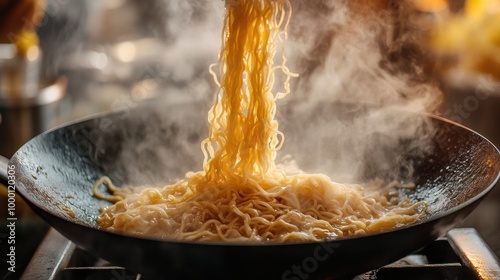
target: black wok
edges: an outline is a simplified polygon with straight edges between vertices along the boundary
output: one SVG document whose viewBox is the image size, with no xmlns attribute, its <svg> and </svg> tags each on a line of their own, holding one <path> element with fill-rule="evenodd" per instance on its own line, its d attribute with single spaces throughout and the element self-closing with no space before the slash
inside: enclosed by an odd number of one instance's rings
<svg viewBox="0 0 500 280">
<path fill-rule="evenodd" d="M 467 215 L 493 187 L 500 173 L 500 153 L 491 143 L 471 130 L 437 117 L 416 115 L 433 123 L 438 129 L 432 140 L 433 149 L 427 154 L 416 153 L 411 149 L 403 149 L 403 161 L 412 165 L 411 171 L 401 172 L 405 180 L 416 182 L 417 189 L 403 191 L 413 200 L 425 200 L 429 203 L 428 215 L 420 223 L 383 233 L 335 241 L 288 244 L 273 243 L 258 245 L 241 244 L 181 242 L 140 237 L 101 230 L 97 227 L 95 220 L 101 206 L 108 203 L 92 196 L 91 185 L 103 175 L 110 176 L 116 184 L 166 183 L 170 180 L 182 177 L 186 171 L 201 169 L 202 156 L 199 147 L 199 142 L 207 132 L 205 112 L 208 107 L 202 104 L 169 104 L 158 109 L 154 106 L 104 115 L 68 125 L 40 135 L 22 147 L 11 159 L 10 164 L 15 166 L 17 190 L 40 216 L 61 233 L 84 249 L 104 259 L 145 275 L 168 279 L 315 279 L 349 277 L 390 263 L 422 247 L 444 234 Z M 326 160 L 331 156 L 326 152 L 314 153 L 309 151 L 309 146 L 328 145 L 330 139 L 326 136 L 311 145 L 300 141 L 301 132 L 296 132 L 297 138 L 286 133 L 295 124 L 301 128 L 300 120 L 282 124 L 290 150 L 301 144 L 304 150 L 291 153 L 315 154 L 313 162 Z M 383 169 L 374 171 L 372 163 L 367 176 L 388 174 L 397 167 L 384 165 Z M 73 218 L 67 208 L 75 212 Z"/>
</svg>

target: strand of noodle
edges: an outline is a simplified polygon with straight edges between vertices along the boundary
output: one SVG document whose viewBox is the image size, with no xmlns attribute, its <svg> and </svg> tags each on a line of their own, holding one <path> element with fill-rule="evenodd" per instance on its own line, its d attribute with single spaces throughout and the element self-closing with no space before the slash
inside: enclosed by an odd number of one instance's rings
<svg viewBox="0 0 500 280">
<path fill-rule="evenodd" d="M 115 186 L 112 182 L 109 177 L 105 176 L 103 176 L 94 184 L 92 188 L 94 196 L 95 196 L 100 199 L 102 199 L 114 203 L 119 201 L 124 198 L 118 195 L 111 195 L 111 196 L 103 194 L 98 191 L 98 187 L 104 183 L 106 184 L 109 192 L 113 194 L 114 193 L 118 192 L 119 188 Z"/>
</svg>

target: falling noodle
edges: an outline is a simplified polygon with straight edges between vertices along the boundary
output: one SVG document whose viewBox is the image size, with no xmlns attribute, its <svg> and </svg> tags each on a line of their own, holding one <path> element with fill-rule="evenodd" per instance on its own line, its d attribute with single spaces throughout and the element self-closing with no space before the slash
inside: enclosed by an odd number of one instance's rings
<svg viewBox="0 0 500 280">
<path fill-rule="evenodd" d="M 101 228 L 117 231 L 171 239 L 204 241 L 213 240 L 258 242 L 263 241 L 314 241 L 386 231 L 415 221 L 425 215 L 426 202 L 413 203 L 406 199 L 399 199 L 393 184 L 383 191 L 370 191 L 359 185 L 347 185 L 334 183 L 324 174 L 305 174 L 290 157 L 282 163 L 275 164 L 276 154 L 285 138 L 278 128 L 278 123 L 274 118 L 276 107 L 275 101 L 290 93 L 288 82 L 293 75 L 285 65 L 283 42 L 286 38 L 286 30 L 291 14 L 291 6 L 287 0 L 227 0 L 222 38 L 223 42 L 218 62 L 220 77 L 218 81 L 214 69 L 210 70 L 219 88 L 215 104 L 208 114 L 210 126 L 209 137 L 201 143 L 204 158 L 203 171 L 187 173 L 184 179 L 162 188 L 145 188 L 141 190 L 115 187 L 107 176 L 102 178 L 94 185 L 93 191 L 96 197 L 107 200 L 116 204 L 103 207 L 97 221 Z M 282 71 L 286 77 L 284 93 L 272 93 L 276 71 Z M 280 66 L 272 66 L 278 45 L 283 56 Z M 101 193 L 99 189 L 104 184 L 111 196 Z"/>
</svg>

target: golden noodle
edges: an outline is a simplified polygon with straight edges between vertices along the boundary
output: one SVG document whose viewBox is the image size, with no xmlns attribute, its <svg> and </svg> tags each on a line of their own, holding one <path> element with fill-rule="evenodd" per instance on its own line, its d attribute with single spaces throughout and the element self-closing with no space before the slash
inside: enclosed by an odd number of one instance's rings
<svg viewBox="0 0 500 280">
<path fill-rule="evenodd" d="M 282 46 L 291 12 L 288 0 L 259 1 L 253 0 L 227 1 L 223 33 L 223 43 L 219 57 L 220 81 L 214 76 L 219 88 L 215 104 L 209 112 L 210 136 L 200 144 L 205 157 L 203 171 L 187 173 L 184 179 L 162 188 L 145 188 L 135 193 L 115 187 L 107 177 L 101 178 L 94 186 L 93 191 L 96 196 L 116 203 L 102 209 L 97 221 L 102 228 L 151 236 L 187 240 L 262 241 L 272 240 L 281 241 L 322 240 L 389 230 L 415 221 L 424 215 L 426 206 L 424 202 L 413 203 L 406 199 L 399 200 L 396 192 L 387 190 L 383 192 L 369 191 L 359 185 L 347 185 L 334 183 L 324 174 L 305 174 L 291 159 L 279 164 L 275 163 L 276 153 L 284 139 L 274 119 L 276 100 L 289 93 L 288 79 L 293 75 L 285 65 L 284 53 L 280 66 L 273 66 L 277 45 Z M 286 77 L 284 93 L 272 94 L 276 70 L 282 71 Z M 97 190 L 104 182 L 112 196 L 104 196 Z"/>
</svg>

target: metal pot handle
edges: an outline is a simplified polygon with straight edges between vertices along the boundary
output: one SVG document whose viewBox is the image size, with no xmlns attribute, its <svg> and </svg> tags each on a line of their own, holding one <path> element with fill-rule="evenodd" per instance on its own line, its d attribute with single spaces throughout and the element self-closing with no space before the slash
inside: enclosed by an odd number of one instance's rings
<svg viewBox="0 0 500 280">
<path fill-rule="evenodd" d="M 8 185 L 7 180 L 8 182 L 8 168 L 9 160 L 6 158 L 2 156 L 0 156 L 0 183 L 1 183 L 7 186 Z"/>
</svg>

